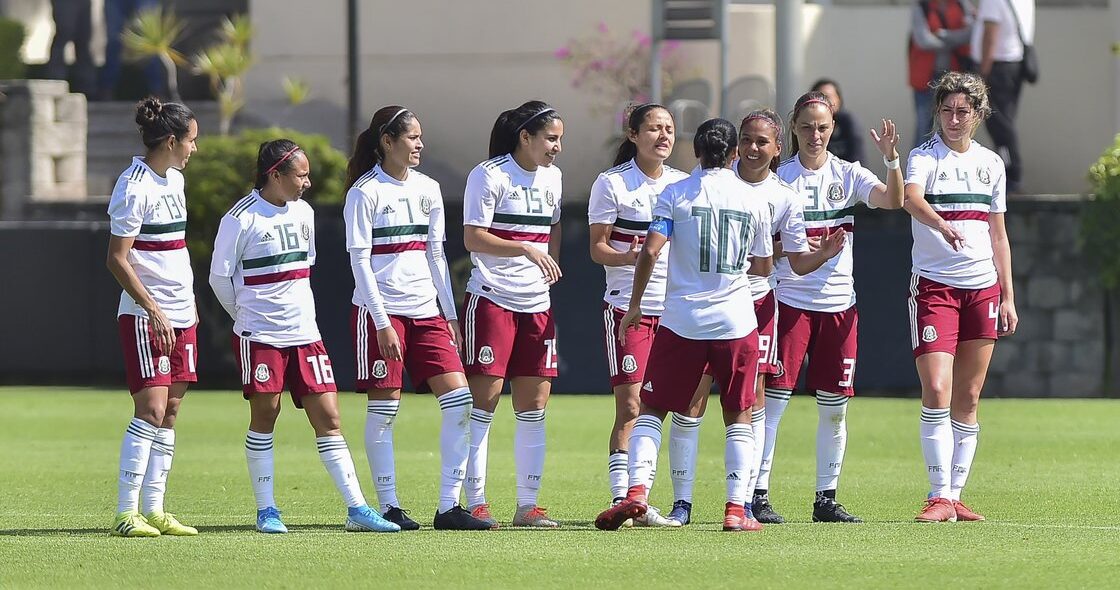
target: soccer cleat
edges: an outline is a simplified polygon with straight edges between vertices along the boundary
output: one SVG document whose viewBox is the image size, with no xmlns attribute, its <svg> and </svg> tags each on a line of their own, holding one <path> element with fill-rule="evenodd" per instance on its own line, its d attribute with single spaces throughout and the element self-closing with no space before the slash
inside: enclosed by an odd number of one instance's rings
<svg viewBox="0 0 1120 590">
<path fill-rule="evenodd" d="M 919 514 L 915 517 L 915 521 L 928 523 L 945 522 L 955 522 L 958 518 L 952 501 L 944 498 L 936 497 L 931 497 L 926 500 L 926 505 Z"/>
<path fill-rule="evenodd" d="M 953 505 L 956 516 L 956 521 L 961 522 L 984 521 L 985 517 L 982 515 L 975 512 L 958 500 L 954 500 Z"/>
<path fill-rule="evenodd" d="M 645 514 L 632 520 L 635 527 L 678 527 L 682 525 L 677 521 L 669 519 L 661 515 L 658 509 L 652 506 L 647 506 L 647 510 Z"/>
<path fill-rule="evenodd" d="M 635 523 L 634 519 L 627 519 L 622 523 L 621 528 L 629 528 L 633 527 Z M 617 497 L 612 500 L 611 506 L 612 507 L 624 501 L 626 497 Z"/>
<path fill-rule="evenodd" d="M 349 507 L 346 521 L 345 530 L 351 532 L 399 532 L 402 528 L 395 523 L 387 520 L 367 505 L 355 507 Z"/>
<path fill-rule="evenodd" d="M 179 522 L 173 514 L 162 512 L 152 512 L 144 515 L 145 520 L 152 526 L 159 530 L 162 535 L 179 536 L 194 536 L 199 533 L 194 527 L 186 526 Z"/>
<path fill-rule="evenodd" d="M 512 526 L 540 528 L 558 528 L 560 524 L 550 519 L 545 508 L 542 508 L 536 505 L 524 505 L 517 508 L 512 522 Z"/>
<path fill-rule="evenodd" d="M 491 514 L 489 504 L 480 504 L 470 508 L 471 516 L 477 519 L 488 523 L 491 529 L 495 530 L 499 528 L 499 525 L 496 519 Z"/>
<path fill-rule="evenodd" d="M 731 532 L 748 531 L 750 532 L 762 530 L 762 525 L 755 519 L 747 515 L 744 505 L 732 502 L 725 503 L 725 516 L 723 524 L 723 531 Z"/>
<path fill-rule="evenodd" d="M 647 504 L 642 500 L 628 497 L 617 504 L 599 514 L 595 520 L 595 527 L 601 530 L 616 530 L 621 527 L 627 520 L 636 519 L 642 516 L 647 512 L 648 508 Z"/>
<path fill-rule="evenodd" d="M 289 532 L 287 528 L 280 519 L 280 512 L 275 506 L 257 510 L 257 520 L 256 527 L 259 532 L 270 534 L 280 534 Z"/>
<path fill-rule="evenodd" d="M 667 518 L 670 522 L 675 523 L 669 526 L 684 526 L 690 524 L 690 520 L 692 505 L 690 502 L 683 500 L 677 500 L 674 504 L 672 509 Z"/>
<path fill-rule="evenodd" d="M 124 511 L 117 515 L 111 527 L 110 533 L 112 536 L 129 537 L 159 537 L 161 534 L 159 530 L 150 524 L 136 511 Z"/>
<path fill-rule="evenodd" d="M 847 512 L 842 505 L 833 499 L 819 494 L 813 506 L 813 511 L 812 522 L 819 522 L 863 523 L 862 519 Z"/>
<path fill-rule="evenodd" d="M 475 517 L 461 506 L 456 505 L 447 511 L 442 513 L 437 512 L 434 518 L 433 527 L 436 530 L 461 530 L 459 531 L 471 530 L 475 531 L 496 529 L 497 525 Z"/>
<path fill-rule="evenodd" d="M 769 524 L 781 524 L 785 522 L 783 517 L 774 510 L 767 496 L 763 495 L 754 495 L 751 508 L 755 517 L 760 523 Z"/>
<path fill-rule="evenodd" d="M 395 506 L 390 506 L 388 510 L 383 514 L 383 518 L 388 521 L 397 524 L 402 531 L 411 531 L 420 529 L 420 525 L 410 518 L 407 511 Z"/>
</svg>

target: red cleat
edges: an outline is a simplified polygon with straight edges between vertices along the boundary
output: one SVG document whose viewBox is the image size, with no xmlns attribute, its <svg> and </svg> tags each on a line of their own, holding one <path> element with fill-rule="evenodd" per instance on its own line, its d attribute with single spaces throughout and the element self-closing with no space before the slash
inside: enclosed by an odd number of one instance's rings
<svg viewBox="0 0 1120 590">
<path fill-rule="evenodd" d="M 915 521 L 920 522 L 932 523 L 941 522 L 955 522 L 957 519 L 957 514 L 953 502 L 947 499 L 938 497 L 935 497 L 926 499 L 926 504 L 922 511 L 915 517 Z"/>
<path fill-rule="evenodd" d="M 953 501 L 953 506 L 955 510 L 957 521 L 984 521 L 985 517 L 982 515 L 975 512 L 958 500 Z"/>
<path fill-rule="evenodd" d="M 725 504 L 725 516 L 723 526 L 723 531 L 732 532 L 737 532 L 747 530 L 758 530 L 762 527 L 753 518 L 747 519 L 744 508 L 742 504 L 731 502 Z M 758 525 L 759 529 L 746 528 L 748 521 L 753 521 L 754 525 Z"/>
<path fill-rule="evenodd" d="M 646 500 L 646 488 L 640 484 L 629 488 L 626 499 L 613 506 L 599 514 L 595 520 L 595 526 L 600 530 L 617 530 L 628 520 L 643 516 L 647 512 L 648 506 Z"/>
</svg>

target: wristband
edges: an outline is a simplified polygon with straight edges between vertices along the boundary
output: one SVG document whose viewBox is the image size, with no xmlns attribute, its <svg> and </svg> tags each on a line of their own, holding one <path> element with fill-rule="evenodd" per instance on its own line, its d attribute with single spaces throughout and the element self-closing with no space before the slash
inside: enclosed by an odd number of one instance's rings
<svg viewBox="0 0 1120 590">
<path fill-rule="evenodd" d="M 889 160 L 884 156 L 883 160 L 888 170 L 900 170 L 900 158 L 898 157 L 892 160 Z"/>
</svg>

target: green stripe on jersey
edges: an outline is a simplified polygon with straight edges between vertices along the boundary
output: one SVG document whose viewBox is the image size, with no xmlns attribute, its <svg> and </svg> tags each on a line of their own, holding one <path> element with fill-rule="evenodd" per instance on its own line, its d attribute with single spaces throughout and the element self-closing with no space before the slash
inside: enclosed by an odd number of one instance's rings
<svg viewBox="0 0 1120 590">
<path fill-rule="evenodd" d="M 613 225 L 617 228 L 638 231 L 647 231 L 651 222 L 645 221 L 639 221 L 629 220 L 618 217 Z"/>
<path fill-rule="evenodd" d="M 140 233 L 145 234 L 160 234 L 184 231 L 186 227 L 186 221 L 181 221 L 164 224 L 143 224 L 140 229 Z"/>
<path fill-rule="evenodd" d="M 306 261 L 308 256 L 307 251 L 299 251 L 297 252 L 290 252 L 282 254 L 252 259 L 247 259 L 242 262 L 244 269 L 252 269 L 283 264 L 293 262 Z"/>
<path fill-rule="evenodd" d="M 854 215 L 855 206 L 836 210 L 812 211 L 808 210 L 804 211 L 804 221 L 822 221 L 838 219 L 849 216 Z"/>
<path fill-rule="evenodd" d="M 427 235 L 429 229 L 427 225 L 406 225 L 402 226 L 394 226 L 378 228 L 374 228 L 372 234 L 372 238 L 377 238 L 395 236 L 422 235 Z"/>
<path fill-rule="evenodd" d="M 502 223 L 518 225 L 541 226 L 552 226 L 552 216 L 538 216 L 497 213 L 493 217 L 493 222 L 498 223 Z"/>
<path fill-rule="evenodd" d="M 965 193 L 955 193 L 953 194 L 942 194 L 938 195 L 926 194 L 925 199 L 930 204 L 982 204 L 991 206 L 992 198 L 990 195 Z"/>
</svg>

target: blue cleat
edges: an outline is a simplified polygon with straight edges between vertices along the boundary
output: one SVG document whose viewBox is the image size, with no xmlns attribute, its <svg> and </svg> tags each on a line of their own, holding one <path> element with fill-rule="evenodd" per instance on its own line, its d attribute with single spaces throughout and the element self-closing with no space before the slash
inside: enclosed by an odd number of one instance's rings
<svg viewBox="0 0 1120 590">
<path fill-rule="evenodd" d="M 280 534 L 289 532 L 287 528 L 280 519 L 280 512 L 275 506 L 257 510 L 257 520 L 256 527 L 259 532 L 270 534 Z"/>
<path fill-rule="evenodd" d="M 345 529 L 351 532 L 400 532 L 402 528 L 398 525 L 385 519 L 367 505 L 348 508 L 348 516 Z"/>
<path fill-rule="evenodd" d="M 672 510 L 671 510 L 666 519 L 672 523 L 670 526 L 684 526 L 690 524 L 690 520 L 692 505 L 689 501 L 679 500 L 674 503 Z"/>
</svg>

